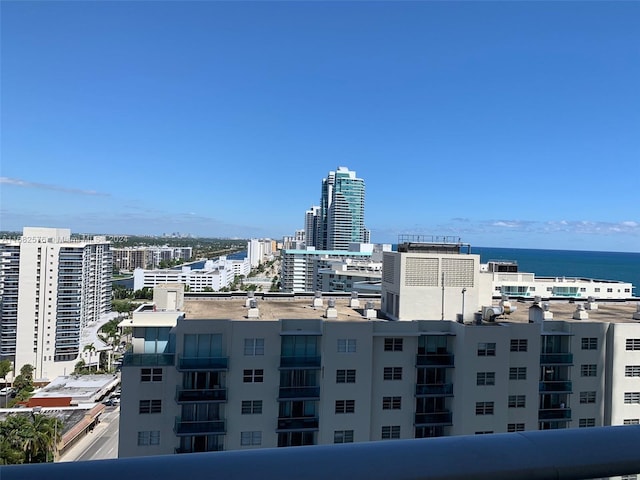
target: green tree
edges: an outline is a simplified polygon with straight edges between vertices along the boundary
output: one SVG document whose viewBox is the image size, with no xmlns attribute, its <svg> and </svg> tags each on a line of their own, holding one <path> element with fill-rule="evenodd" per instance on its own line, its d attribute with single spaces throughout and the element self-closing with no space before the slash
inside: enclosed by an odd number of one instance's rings
<svg viewBox="0 0 640 480">
<path fill-rule="evenodd" d="M 7 360 L 3 360 L 1 361 L 0 362 L 0 376 L 3 380 L 6 385 L 6 377 L 12 370 L 13 369 L 11 361 Z"/>
</svg>

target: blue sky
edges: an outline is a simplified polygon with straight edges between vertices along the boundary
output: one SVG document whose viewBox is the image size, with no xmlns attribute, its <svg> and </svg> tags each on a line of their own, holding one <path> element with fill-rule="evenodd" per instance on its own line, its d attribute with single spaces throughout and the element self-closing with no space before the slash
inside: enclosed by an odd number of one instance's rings
<svg viewBox="0 0 640 480">
<path fill-rule="evenodd" d="M 354 170 L 366 183 L 366 221 L 374 242 L 395 242 L 399 234 L 455 235 L 476 246 L 589 250 L 640 251 L 640 2 L 53 2 L 3 1 L 1 15 L 1 230 L 18 230 L 27 225 L 68 227 L 74 231 L 131 234 L 189 233 L 200 236 L 281 238 L 303 227 L 304 210 L 319 202 L 321 179 L 341 165 Z"/>
</svg>

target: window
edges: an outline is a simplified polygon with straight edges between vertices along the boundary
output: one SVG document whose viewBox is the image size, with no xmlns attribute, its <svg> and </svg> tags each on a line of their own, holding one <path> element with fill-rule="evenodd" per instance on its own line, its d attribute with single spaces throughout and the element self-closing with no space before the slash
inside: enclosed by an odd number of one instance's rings
<svg viewBox="0 0 640 480">
<path fill-rule="evenodd" d="M 139 400 L 139 414 L 161 413 L 161 399 L 155 399 L 153 400 Z"/>
<path fill-rule="evenodd" d="M 595 418 L 580 418 L 579 421 L 579 428 L 591 427 L 595 427 Z"/>
<path fill-rule="evenodd" d="M 383 410 L 400 409 L 401 409 L 401 397 L 399 396 L 386 396 L 384 397 L 383 398 Z"/>
<path fill-rule="evenodd" d="M 256 414 L 262 414 L 262 400 L 246 400 L 242 401 L 241 412 L 243 415 Z"/>
<path fill-rule="evenodd" d="M 525 430 L 525 424 L 523 423 L 509 423 L 507 426 L 507 432 L 520 432 Z"/>
<path fill-rule="evenodd" d="M 141 368 L 141 382 L 162 382 L 162 368 Z"/>
<path fill-rule="evenodd" d="M 477 385 L 495 385 L 495 372 L 477 372 Z"/>
<path fill-rule="evenodd" d="M 356 339 L 337 339 L 337 349 L 338 353 L 356 353 Z"/>
<path fill-rule="evenodd" d="M 637 419 L 624 419 L 623 424 L 626 425 L 636 425 L 640 424 L 640 419 L 636 418 Z"/>
<path fill-rule="evenodd" d="M 248 369 L 244 369 L 243 374 L 243 383 L 262 383 L 264 378 L 264 369 L 254 369 L 256 370 Z"/>
<path fill-rule="evenodd" d="M 400 437 L 400 428 L 399 424 L 394 426 L 382 426 L 381 437 L 383 439 L 399 439 Z"/>
<path fill-rule="evenodd" d="M 613 291 L 613 289 L 611 288 L 607 288 L 607 293 L 612 293 Z"/>
<path fill-rule="evenodd" d="M 640 377 L 640 365 L 629 365 L 625 366 L 625 376 L 628 377 Z"/>
<path fill-rule="evenodd" d="M 510 367 L 509 370 L 509 379 L 512 380 L 526 380 L 527 376 L 527 368 L 525 367 Z"/>
<path fill-rule="evenodd" d="M 383 374 L 383 379 L 386 380 L 402 380 L 402 367 L 384 367 Z"/>
<path fill-rule="evenodd" d="M 143 446 L 160 445 L 160 431 L 138 431 L 138 446 Z"/>
<path fill-rule="evenodd" d="M 241 446 L 252 446 L 261 445 L 262 441 L 262 431 L 245 431 L 241 433 Z"/>
<path fill-rule="evenodd" d="M 624 395 L 624 403 L 627 404 L 640 404 L 640 392 L 626 392 Z"/>
<path fill-rule="evenodd" d="M 477 355 L 480 356 L 495 356 L 496 347 L 496 343 L 478 343 Z"/>
<path fill-rule="evenodd" d="M 640 350 L 640 339 L 626 339 L 626 350 Z"/>
<path fill-rule="evenodd" d="M 597 350 L 597 338 L 595 337 L 583 337 L 581 340 L 581 346 L 582 350 Z"/>
<path fill-rule="evenodd" d="M 244 356 L 260 356 L 264 355 L 264 338 L 244 338 Z"/>
<path fill-rule="evenodd" d="M 336 372 L 336 383 L 355 383 L 356 379 L 356 369 L 337 369 Z"/>
<path fill-rule="evenodd" d="M 597 288 L 594 288 L 594 292 L 598 293 L 600 292 L 600 288 L 599 287 L 595 287 Z"/>
<path fill-rule="evenodd" d="M 336 400 L 335 405 L 335 414 L 353 413 L 355 412 L 355 400 Z"/>
<path fill-rule="evenodd" d="M 385 338 L 384 341 L 384 351 L 402 351 L 403 349 L 403 339 L 401 338 Z"/>
<path fill-rule="evenodd" d="M 508 398 L 508 407 L 511 408 L 525 408 L 526 404 L 526 396 L 524 395 L 510 395 Z"/>
<path fill-rule="evenodd" d="M 528 344 L 528 339 L 512 339 L 510 342 L 510 351 L 513 352 L 527 352 Z"/>
<path fill-rule="evenodd" d="M 587 391 L 585 392 L 580 392 L 579 396 L 579 400 L 581 404 L 591 404 L 596 403 L 596 392 L 594 391 Z"/>
<path fill-rule="evenodd" d="M 476 402 L 476 415 L 493 415 L 494 411 L 494 402 Z"/>
<path fill-rule="evenodd" d="M 353 443 L 354 439 L 354 430 L 338 430 L 334 432 L 334 444 L 345 443 Z"/>
<path fill-rule="evenodd" d="M 593 377 L 597 376 L 597 365 L 593 364 L 585 364 L 581 365 L 581 376 L 584 377 Z"/>
</svg>

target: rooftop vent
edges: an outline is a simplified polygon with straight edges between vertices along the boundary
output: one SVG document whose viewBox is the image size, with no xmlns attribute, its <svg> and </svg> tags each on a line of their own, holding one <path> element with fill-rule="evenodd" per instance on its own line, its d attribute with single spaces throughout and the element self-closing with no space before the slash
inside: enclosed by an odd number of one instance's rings
<svg viewBox="0 0 640 480">
<path fill-rule="evenodd" d="M 327 318 L 337 318 L 337 310 L 335 306 L 336 304 L 335 298 L 330 298 L 328 301 L 328 307 L 325 312 L 326 319 Z"/>
<path fill-rule="evenodd" d="M 365 309 L 363 313 L 363 316 L 368 319 L 373 319 L 377 318 L 377 312 L 374 307 L 374 303 L 371 301 L 367 301 L 365 307 Z"/>
<path fill-rule="evenodd" d="M 588 314 L 585 310 L 584 306 L 581 304 L 577 304 L 572 318 L 578 320 L 584 320 L 589 319 Z"/>
<path fill-rule="evenodd" d="M 358 293 L 356 292 L 351 292 L 351 296 L 349 305 L 351 309 L 352 308 L 358 308 L 360 307 L 360 303 L 358 297 Z"/>
<path fill-rule="evenodd" d="M 250 307 L 247 314 L 248 318 L 255 318 L 255 319 L 259 318 L 259 310 L 257 306 L 257 300 L 253 299 L 249 299 L 250 305 Z"/>
<path fill-rule="evenodd" d="M 319 308 L 323 306 L 323 303 L 322 294 L 320 291 L 316 291 L 314 295 L 313 303 L 313 307 L 315 308 Z"/>
</svg>

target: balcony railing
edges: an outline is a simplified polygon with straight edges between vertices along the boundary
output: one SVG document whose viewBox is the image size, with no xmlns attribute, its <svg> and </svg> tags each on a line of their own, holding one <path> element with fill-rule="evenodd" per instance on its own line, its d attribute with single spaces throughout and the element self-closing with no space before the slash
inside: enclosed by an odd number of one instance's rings
<svg viewBox="0 0 640 480">
<path fill-rule="evenodd" d="M 427 354 L 425 355 L 417 355 L 417 366 L 439 366 L 448 367 L 454 365 L 454 354 Z"/>
<path fill-rule="evenodd" d="M 418 384 L 416 387 L 416 396 L 453 396 L 453 384 L 426 384 L 422 385 Z"/>
<path fill-rule="evenodd" d="M 198 434 L 202 435 L 217 434 L 222 434 L 226 432 L 225 424 L 225 420 L 201 421 L 184 421 L 179 417 L 177 417 L 175 423 L 174 430 L 177 435 L 191 435 Z"/>
<path fill-rule="evenodd" d="M 546 354 L 542 353 L 540 357 L 540 363 L 544 365 L 573 365 L 573 354 L 569 353 L 558 353 Z"/>
<path fill-rule="evenodd" d="M 290 400 L 293 399 L 319 399 L 320 395 L 320 386 L 307 386 L 305 387 L 280 387 L 279 392 L 279 400 L 282 399 Z"/>
<path fill-rule="evenodd" d="M 192 449 L 175 448 L 174 451 L 177 454 L 200 453 L 213 452 L 217 452 L 224 451 L 224 445 L 222 444 L 217 444 L 219 445 L 215 445 L 208 447 L 208 449 L 204 451 L 199 451 Z"/>
<path fill-rule="evenodd" d="M 280 363 L 280 368 L 285 369 L 319 369 L 321 366 L 321 356 L 282 356 Z"/>
<path fill-rule="evenodd" d="M 425 426 L 448 425 L 452 425 L 452 413 L 448 411 L 443 412 L 425 413 L 416 413 L 415 418 L 415 426 Z"/>
<path fill-rule="evenodd" d="M 170 353 L 153 354 L 143 353 L 133 353 L 127 352 L 123 358 L 123 366 L 165 366 L 174 365 L 175 355 Z"/>
<path fill-rule="evenodd" d="M 546 393 L 572 393 L 572 381 L 544 381 L 539 383 L 539 391 Z"/>
<path fill-rule="evenodd" d="M 204 402 L 227 402 L 227 388 L 207 389 L 186 389 L 178 388 L 176 396 L 176 401 L 179 403 Z"/>
<path fill-rule="evenodd" d="M 312 417 L 300 417 L 282 418 L 278 418 L 277 432 L 292 431 L 309 431 L 318 430 L 319 426 L 319 418 L 316 416 Z"/>
<path fill-rule="evenodd" d="M 538 416 L 539 420 L 571 420 L 571 408 L 549 408 L 547 409 L 540 409 Z"/>
<path fill-rule="evenodd" d="M 228 357 L 180 357 L 178 361 L 177 367 L 179 371 L 224 371 L 228 369 Z"/>
</svg>

